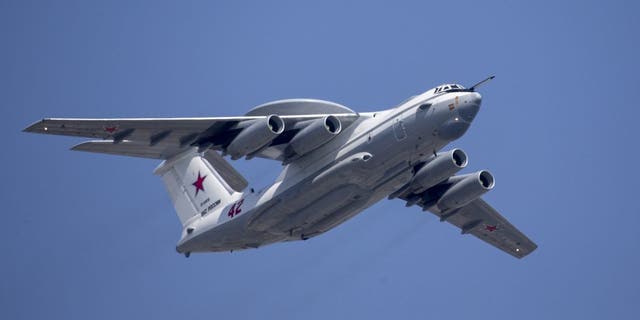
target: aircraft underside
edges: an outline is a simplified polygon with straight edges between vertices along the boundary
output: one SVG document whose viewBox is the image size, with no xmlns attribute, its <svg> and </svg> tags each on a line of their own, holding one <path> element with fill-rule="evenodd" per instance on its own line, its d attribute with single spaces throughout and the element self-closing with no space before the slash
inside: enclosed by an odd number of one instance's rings
<svg viewBox="0 0 640 320">
<path fill-rule="evenodd" d="M 305 183 L 303 187 L 292 188 L 282 193 L 279 197 L 264 205 L 253 209 L 241 217 L 216 227 L 185 245 L 179 246 L 178 251 L 183 252 L 227 251 L 254 248 L 277 242 L 286 241 L 306 240 L 328 231 L 344 222 L 386 197 L 392 192 L 411 179 L 413 169 L 406 164 L 389 176 L 384 176 L 369 186 L 349 182 L 344 184 L 336 184 L 332 177 L 326 177 L 331 180 L 332 188 L 328 189 L 322 184 Z M 374 176 L 373 172 L 363 171 L 361 177 Z M 339 172 L 334 174 L 336 179 L 342 178 Z"/>
<path fill-rule="evenodd" d="M 25 128 L 29 132 L 86 137 L 99 140 L 86 141 L 75 146 L 74 150 L 165 160 L 153 172 L 162 178 L 182 226 L 182 233 L 176 249 L 187 256 L 192 252 L 227 251 L 254 248 L 277 242 L 309 239 L 333 228 L 386 197 L 405 201 L 407 206 L 416 206 L 459 228 L 461 234 L 470 234 L 517 258 L 522 258 L 535 250 L 538 246 L 480 197 L 494 187 L 495 179 L 487 169 L 458 175 L 468 162 L 468 156 L 460 148 L 438 153 L 441 148 L 464 135 L 479 111 L 482 99 L 476 88 L 494 77 L 490 77 L 467 89 L 458 84 L 444 84 L 412 97 L 392 109 L 361 114 L 334 102 L 309 99 L 293 99 L 270 102 L 256 107 L 241 117 L 95 119 L 45 119 Z M 241 175 L 225 159 L 226 155 L 232 160 L 258 157 L 282 162 L 283 170 L 274 184 L 256 192 Z"/>
</svg>

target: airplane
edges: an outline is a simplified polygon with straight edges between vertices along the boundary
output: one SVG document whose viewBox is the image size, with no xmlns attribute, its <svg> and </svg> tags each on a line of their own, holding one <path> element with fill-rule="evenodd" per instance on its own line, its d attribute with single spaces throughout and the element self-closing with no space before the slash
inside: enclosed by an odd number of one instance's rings
<svg viewBox="0 0 640 320">
<path fill-rule="evenodd" d="M 461 148 L 439 151 L 466 132 L 480 109 L 482 97 L 475 89 L 495 77 L 492 76 L 468 88 L 458 84 L 444 84 L 412 97 L 388 110 L 358 113 L 338 103 L 312 99 L 290 99 L 271 102 L 255 107 L 243 116 L 235 117 L 89 119 L 71 118 L 46 118 L 26 128 L 25 132 L 83 137 L 96 139 L 77 144 L 72 150 L 164 160 L 153 172 L 162 178 L 182 225 L 182 233 L 175 250 L 187 257 L 192 253 L 231 251 L 260 247 L 278 242 L 306 240 L 329 231 L 384 198 L 404 200 L 407 207 L 416 206 L 459 228 L 462 234 L 470 234 L 517 258 L 522 258 L 534 251 L 538 246 L 482 199 L 482 195 L 493 189 L 496 180 L 489 171 L 483 170 L 468 174 L 456 174 L 468 165 L 468 156 Z M 224 157 L 233 160 L 258 157 L 280 161 L 284 168 L 274 183 L 260 190 L 249 188 L 248 182 Z"/>
</svg>

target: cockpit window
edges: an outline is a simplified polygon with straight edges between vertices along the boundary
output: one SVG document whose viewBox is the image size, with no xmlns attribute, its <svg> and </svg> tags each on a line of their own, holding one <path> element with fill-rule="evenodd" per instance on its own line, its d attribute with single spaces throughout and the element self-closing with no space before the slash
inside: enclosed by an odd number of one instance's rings
<svg viewBox="0 0 640 320">
<path fill-rule="evenodd" d="M 446 84 L 435 88 L 434 90 L 434 94 L 446 92 L 452 92 L 464 90 L 464 87 L 460 85 L 454 84 Z"/>
</svg>

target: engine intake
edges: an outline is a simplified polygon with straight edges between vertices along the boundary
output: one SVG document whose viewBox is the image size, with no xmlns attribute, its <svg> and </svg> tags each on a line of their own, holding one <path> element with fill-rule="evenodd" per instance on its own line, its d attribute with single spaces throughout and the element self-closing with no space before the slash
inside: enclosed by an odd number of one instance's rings
<svg viewBox="0 0 640 320">
<path fill-rule="evenodd" d="M 460 149 L 452 149 L 454 150 L 439 154 L 420 169 L 417 172 L 414 176 L 411 187 L 415 193 L 419 193 L 440 183 L 452 176 L 463 168 L 468 164 L 468 158 L 465 152 Z"/>
<path fill-rule="evenodd" d="M 484 170 L 470 174 L 458 176 L 450 178 L 450 181 L 455 182 L 440 198 L 437 202 L 437 205 L 440 210 L 445 210 L 459 208 L 465 206 L 493 188 L 495 184 L 495 180 L 492 174 L 485 170 Z"/>
<path fill-rule="evenodd" d="M 294 136 L 289 145 L 293 152 L 300 156 L 308 153 L 318 148 L 332 139 L 341 132 L 342 127 L 340 119 L 332 115 L 330 115 L 320 119 L 314 120 L 308 125 Z"/>
<path fill-rule="evenodd" d="M 230 144 L 226 147 L 226 153 L 230 155 L 233 160 L 235 160 L 257 151 L 275 139 L 280 134 L 285 130 L 285 124 L 282 118 L 276 115 L 270 115 L 270 116 L 256 120 L 247 127 L 242 130 Z"/>
</svg>

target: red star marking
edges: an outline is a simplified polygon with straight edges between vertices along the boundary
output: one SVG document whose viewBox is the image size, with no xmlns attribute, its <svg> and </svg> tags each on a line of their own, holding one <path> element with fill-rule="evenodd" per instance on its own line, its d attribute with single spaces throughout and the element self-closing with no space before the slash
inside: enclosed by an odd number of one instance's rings
<svg viewBox="0 0 640 320">
<path fill-rule="evenodd" d="M 497 228 L 497 226 L 495 225 L 491 226 L 493 225 L 486 225 L 485 228 L 485 230 L 489 231 L 487 232 L 492 232 L 496 230 Z"/>
<path fill-rule="evenodd" d="M 110 127 L 104 127 L 104 130 L 109 133 L 113 133 L 119 128 L 116 126 L 112 126 Z"/>
<path fill-rule="evenodd" d="M 199 171 L 197 179 L 192 185 L 195 186 L 195 193 L 196 197 L 197 195 L 200 190 L 204 192 L 203 182 L 207 176 L 208 175 L 202 176 L 201 175 Z"/>
</svg>

